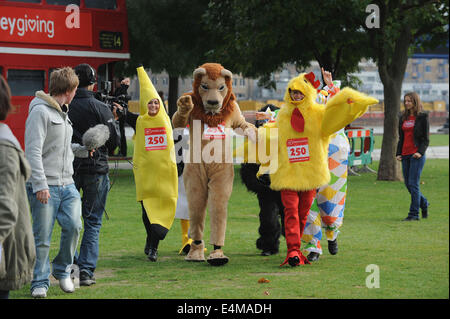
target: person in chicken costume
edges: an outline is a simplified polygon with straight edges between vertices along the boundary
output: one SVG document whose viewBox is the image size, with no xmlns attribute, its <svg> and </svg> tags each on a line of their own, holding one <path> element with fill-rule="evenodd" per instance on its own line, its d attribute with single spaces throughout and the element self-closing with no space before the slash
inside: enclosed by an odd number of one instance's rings
<svg viewBox="0 0 450 319">
<path fill-rule="evenodd" d="M 133 171 L 135 179 L 137 201 L 141 202 L 143 214 L 142 218 L 147 232 L 146 250 L 151 261 L 156 261 L 159 241 L 164 239 L 174 220 L 177 205 L 178 187 L 178 177 L 172 128 L 170 119 L 165 110 L 164 105 L 143 67 L 139 67 L 137 70 L 140 87 L 140 115 L 137 120 L 135 142 L 133 158 Z"/>
<path fill-rule="evenodd" d="M 313 72 L 301 74 L 291 80 L 288 84 L 284 98 L 285 104 L 280 110 L 274 123 L 266 124 L 258 135 L 266 137 L 258 139 L 259 148 L 267 148 L 267 143 L 274 135 L 271 129 L 277 129 L 277 142 L 278 148 L 276 154 L 269 154 L 270 161 L 277 161 L 276 165 L 262 162 L 257 176 L 267 173 L 270 175 L 272 189 L 281 191 L 282 202 L 285 208 L 285 235 L 287 247 L 287 256 L 281 266 L 288 264 L 294 267 L 309 262 L 300 250 L 301 240 L 308 215 L 318 188 L 329 183 L 330 179 L 330 174 L 328 166 L 328 146 L 332 135 L 363 114 L 369 106 L 378 103 L 376 99 L 349 88 L 344 88 L 326 103 L 325 107 L 316 102 L 318 90 L 321 81 L 317 81 Z"/>
</svg>

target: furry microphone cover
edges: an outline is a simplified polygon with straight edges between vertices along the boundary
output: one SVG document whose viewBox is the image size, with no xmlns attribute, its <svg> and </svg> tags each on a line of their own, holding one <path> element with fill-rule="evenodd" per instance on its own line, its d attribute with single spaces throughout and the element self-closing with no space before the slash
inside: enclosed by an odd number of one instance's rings
<svg viewBox="0 0 450 319">
<path fill-rule="evenodd" d="M 85 146 L 87 150 L 92 150 L 97 149 L 105 144 L 109 138 L 110 132 L 109 133 L 109 129 L 106 125 L 100 124 L 97 125 L 87 130 L 84 134 L 82 138 L 83 145 Z"/>
</svg>

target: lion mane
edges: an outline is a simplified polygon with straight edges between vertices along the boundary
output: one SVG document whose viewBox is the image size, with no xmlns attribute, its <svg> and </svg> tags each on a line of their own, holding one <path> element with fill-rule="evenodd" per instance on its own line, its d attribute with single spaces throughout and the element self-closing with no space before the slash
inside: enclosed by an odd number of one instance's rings
<svg viewBox="0 0 450 319">
<path fill-rule="evenodd" d="M 212 127 L 216 127 L 227 119 L 233 111 L 235 103 L 236 97 L 232 90 L 232 81 L 231 77 L 225 77 L 225 82 L 229 91 L 224 99 L 220 113 L 214 115 L 206 114 L 202 100 L 199 93 L 199 87 L 201 83 L 201 76 L 197 76 L 194 80 L 193 85 L 193 92 L 183 94 L 186 95 L 190 95 L 192 98 L 194 106 L 192 112 L 193 119 L 198 119 Z M 215 80 L 222 76 L 221 72 L 224 68 L 221 64 L 215 63 L 206 63 L 199 67 L 205 69 L 208 77 L 212 80 Z"/>
</svg>

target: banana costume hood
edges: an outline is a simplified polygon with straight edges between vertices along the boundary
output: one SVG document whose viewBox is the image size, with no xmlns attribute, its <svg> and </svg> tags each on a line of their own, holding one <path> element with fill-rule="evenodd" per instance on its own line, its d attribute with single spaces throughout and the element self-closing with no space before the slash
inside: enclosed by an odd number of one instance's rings
<svg viewBox="0 0 450 319">
<path fill-rule="evenodd" d="M 155 89 L 143 67 L 139 67 L 137 70 L 140 87 L 140 113 L 136 125 L 136 132 L 133 159 L 133 171 L 135 179 L 136 189 L 136 197 L 137 201 L 142 201 L 151 224 L 158 224 L 168 229 L 170 229 L 174 219 L 176 209 L 178 192 L 178 179 L 172 127 L 170 119 L 165 110 L 163 102 Z M 156 98 L 160 101 L 160 107 L 158 113 L 154 116 L 148 115 L 147 105 L 149 101 Z"/>
</svg>

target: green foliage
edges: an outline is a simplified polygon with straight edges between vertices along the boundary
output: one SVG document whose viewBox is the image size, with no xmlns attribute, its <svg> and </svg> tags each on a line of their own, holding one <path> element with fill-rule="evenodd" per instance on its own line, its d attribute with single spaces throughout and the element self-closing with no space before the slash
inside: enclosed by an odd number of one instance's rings
<svg viewBox="0 0 450 319">
<path fill-rule="evenodd" d="M 201 17 L 208 4 L 208 0 L 128 0 L 127 3 L 131 58 L 127 67 L 129 74 L 135 74 L 135 67 L 139 64 L 143 64 L 145 68 L 150 68 L 153 72 L 158 73 L 165 71 L 171 76 L 188 76 L 199 64 L 204 63 L 204 54 L 209 50 L 211 45 L 207 33 L 204 29 Z"/>
<path fill-rule="evenodd" d="M 358 62 L 364 57 L 368 57 L 370 53 L 367 49 L 367 37 L 361 26 L 366 14 L 359 0 L 341 1 L 329 0 L 320 2 L 291 0 L 257 1 L 212 0 L 204 17 L 206 23 L 216 38 L 216 46 L 208 55 L 220 60 L 236 72 L 240 72 L 246 76 L 263 78 L 261 82 L 268 86 L 272 84 L 266 79 L 269 74 L 282 68 L 285 63 L 294 63 L 300 71 L 309 66 L 311 60 L 317 60 L 321 66 L 332 72 L 335 78 L 346 79 L 346 74 L 357 70 Z"/>
<path fill-rule="evenodd" d="M 440 45 L 444 45 L 448 40 L 448 26 L 449 0 L 440 1 L 438 0 L 399 0 L 395 1 L 381 0 L 371 1 L 380 8 L 380 28 L 367 29 L 370 39 L 371 48 L 373 52 L 372 56 L 380 68 L 380 74 L 382 81 L 386 86 L 389 82 L 388 76 L 398 79 L 403 79 L 408 53 L 412 53 L 418 47 L 423 50 L 428 49 L 433 49 Z"/>
</svg>

